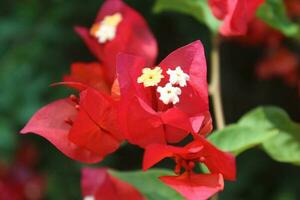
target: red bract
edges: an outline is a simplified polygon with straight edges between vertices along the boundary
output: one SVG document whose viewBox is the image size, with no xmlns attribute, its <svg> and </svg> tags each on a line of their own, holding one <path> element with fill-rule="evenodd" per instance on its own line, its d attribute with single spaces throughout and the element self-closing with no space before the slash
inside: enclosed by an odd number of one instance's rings
<svg viewBox="0 0 300 200">
<path fill-rule="evenodd" d="M 17 152 L 14 162 L 9 166 L 2 164 L 0 159 L 0 199 L 3 200 L 9 199 L 12 200 L 35 200 L 44 199 L 44 194 L 46 187 L 46 181 L 44 176 L 36 171 L 35 170 L 38 158 L 38 150 L 30 143 L 21 143 L 20 147 Z"/>
<path fill-rule="evenodd" d="M 285 0 L 285 2 L 287 9 L 289 15 L 293 17 L 299 17 L 300 15 L 300 1 L 298 0 Z"/>
<path fill-rule="evenodd" d="M 257 9 L 264 1 L 265 0 L 250 0 L 252 1 L 246 0 L 209 0 L 209 4 L 211 8 L 214 15 L 219 19 L 223 21 L 221 26 L 220 29 L 220 33 L 225 36 L 231 36 L 242 35 L 246 34 L 247 30 L 248 24 L 255 16 L 255 13 Z"/>
<path fill-rule="evenodd" d="M 146 58 L 147 64 L 152 65 L 155 61 L 157 54 L 157 46 L 156 41 L 145 21 L 141 15 L 133 9 L 128 6 L 121 0 L 106 0 L 100 10 L 92 27 L 91 28 L 77 27 L 75 28 L 76 32 L 80 35 L 90 50 L 99 60 L 103 65 L 107 79 L 111 84 L 114 80 L 115 76 L 115 71 L 116 55 L 120 52 L 129 53 L 142 56 Z"/>
<path fill-rule="evenodd" d="M 90 163 L 97 162 L 103 159 L 103 157 L 117 149 L 122 140 L 122 136 L 116 128 L 116 108 L 114 102 L 107 96 L 94 89 L 86 89 L 80 93 L 80 99 L 79 103 L 75 96 L 72 96 L 68 99 L 62 99 L 49 104 L 38 111 L 21 131 L 22 134 L 33 132 L 47 139 L 61 151 L 66 155 L 76 160 Z"/>
<path fill-rule="evenodd" d="M 69 75 L 64 76 L 64 81 L 67 82 L 78 82 L 94 88 L 100 91 L 102 91 L 108 94 L 110 94 L 110 84 L 107 83 L 104 72 L 103 71 L 103 65 L 97 62 L 84 63 L 82 62 L 76 62 L 78 63 L 73 63 L 71 66 L 71 74 Z"/>
<path fill-rule="evenodd" d="M 82 171 L 82 176 L 81 183 L 83 199 L 86 200 L 146 200 L 139 191 L 129 184 L 125 182 L 118 179 L 110 174 L 106 168 L 92 169 L 94 168 L 83 168 Z"/>
<path fill-rule="evenodd" d="M 127 139 L 132 143 L 144 147 L 149 144 L 156 143 L 161 143 L 163 144 L 167 142 L 174 143 L 178 142 L 188 135 L 189 132 L 199 132 L 200 128 L 205 125 L 203 121 L 211 123 L 208 105 L 208 95 L 206 77 L 206 64 L 203 46 L 200 41 L 196 41 L 175 51 L 168 56 L 156 67 L 149 66 L 145 59 L 126 54 L 120 54 L 117 59 L 117 76 L 121 91 L 120 110 L 120 125 L 125 134 Z M 180 81 L 175 83 L 177 76 L 181 78 Z M 154 84 L 157 81 L 156 85 L 150 86 L 147 84 Z M 205 129 L 209 131 L 209 124 Z M 169 88 L 171 91 L 164 90 Z M 181 92 L 176 94 L 173 92 Z"/>
<path fill-rule="evenodd" d="M 205 200 L 212 196 L 216 193 L 222 190 L 223 190 L 224 184 L 223 178 L 221 174 L 203 174 L 185 173 L 179 176 L 166 176 L 160 177 L 160 180 L 178 192 L 184 197 L 188 200 Z"/>
<path fill-rule="evenodd" d="M 235 160 L 231 154 L 220 151 L 201 136 L 196 136 L 194 141 L 184 147 L 176 147 L 167 145 L 153 144 L 146 147 L 144 156 L 143 169 L 146 170 L 165 158 L 169 157 L 174 159 L 176 163 L 175 172 L 178 176 L 159 177 L 161 180 L 168 185 L 176 190 L 188 199 L 193 200 L 206 199 L 215 193 L 223 189 L 223 178 L 229 180 L 235 180 L 236 175 Z M 193 169 L 197 163 L 202 163 L 206 165 L 210 171 L 211 174 L 200 175 L 193 172 Z M 182 168 L 186 171 L 181 175 Z"/>
<path fill-rule="evenodd" d="M 258 64 L 257 69 L 257 73 L 260 78 L 265 79 L 269 79 L 275 77 L 281 77 L 285 82 L 291 86 L 297 87 L 300 79 L 299 70 L 300 72 L 300 63 L 299 59 L 296 54 L 286 48 L 282 47 L 280 47 L 272 52 L 268 57 L 264 59 Z"/>
<path fill-rule="evenodd" d="M 257 45 L 263 45 L 263 47 L 275 48 L 278 47 L 284 38 L 284 36 L 278 31 L 269 26 L 265 23 L 262 21 L 258 19 L 253 19 L 249 24 L 247 34 L 243 36 L 237 38 L 237 40 L 243 44 L 248 45 L 256 46 Z"/>
</svg>

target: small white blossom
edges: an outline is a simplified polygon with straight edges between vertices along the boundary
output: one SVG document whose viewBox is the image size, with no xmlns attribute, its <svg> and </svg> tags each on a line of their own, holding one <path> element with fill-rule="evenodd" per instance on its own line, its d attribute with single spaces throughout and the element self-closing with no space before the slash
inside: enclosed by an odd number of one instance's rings
<svg viewBox="0 0 300 200">
<path fill-rule="evenodd" d="M 91 196 L 86 196 L 82 199 L 85 200 L 95 200 L 96 198 L 94 196 L 90 195 Z"/>
<path fill-rule="evenodd" d="M 116 13 L 112 15 L 105 16 L 102 21 L 95 23 L 92 27 L 90 31 L 91 35 L 98 39 L 98 42 L 101 43 L 105 43 L 105 42 L 113 40 L 116 36 L 117 28 L 119 24 L 122 20 L 122 16 L 120 13 Z"/>
<path fill-rule="evenodd" d="M 98 39 L 99 43 L 104 43 L 108 41 L 110 41 L 114 39 L 116 35 L 116 27 L 107 25 L 104 25 L 100 26 L 98 30 L 95 34 L 95 35 Z"/>
<path fill-rule="evenodd" d="M 174 85 L 174 84 L 178 84 L 181 87 L 183 87 L 187 85 L 187 82 L 189 79 L 190 78 L 188 74 L 184 73 L 180 66 L 177 66 L 175 70 L 168 69 L 167 73 L 170 77 L 169 79 L 170 83 Z"/>
<path fill-rule="evenodd" d="M 171 83 L 167 83 L 164 87 L 159 86 L 158 88 L 157 86 L 157 92 L 161 93 L 160 94 L 160 98 L 159 98 L 164 104 L 168 104 L 170 103 L 175 104 L 179 102 L 179 97 L 177 96 L 181 94 L 181 89 L 177 87 L 173 87 Z"/>
</svg>

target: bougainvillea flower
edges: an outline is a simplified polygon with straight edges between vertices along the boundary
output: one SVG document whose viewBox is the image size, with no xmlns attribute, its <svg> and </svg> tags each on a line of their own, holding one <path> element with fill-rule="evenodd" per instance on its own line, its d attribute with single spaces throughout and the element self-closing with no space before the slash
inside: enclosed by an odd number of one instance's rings
<svg viewBox="0 0 300 200">
<path fill-rule="evenodd" d="M 292 17 L 299 17 L 300 15 L 300 1 L 298 0 L 285 0 L 285 4 L 287 9 L 288 14 Z"/>
<path fill-rule="evenodd" d="M 81 185 L 83 198 L 85 200 L 146 200 L 141 193 L 131 185 L 123 181 L 118 179 L 110 174 L 106 168 L 83 168 L 82 171 Z"/>
<path fill-rule="evenodd" d="M 170 187 L 172 188 L 181 194 L 187 200 L 205 200 L 209 198 L 224 188 L 224 183 L 223 178 L 221 174 L 203 174 L 185 173 L 181 174 L 183 175 L 177 176 L 164 176 L 160 177 L 160 180 Z"/>
<path fill-rule="evenodd" d="M 261 45 L 265 47 L 273 48 L 277 48 L 280 44 L 284 38 L 283 34 L 268 25 L 261 20 L 257 18 L 254 19 L 250 21 L 248 25 L 248 29 L 247 34 L 236 38 L 239 42 L 248 46 L 250 45 L 253 46 Z"/>
<path fill-rule="evenodd" d="M 159 177 L 162 181 L 180 193 L 188 199 L 193 200 L 206 199 L 219 191 L 223 189 L 223 178 L 229 180 L 235 180 L 236 175 L 235 160 L 231 154 L 220 151 L 201 136 L 196 136 L 194 141 L 183 147 L 177 147 L 168 145 L 156 144 L 148 145 L 145 150 L 143 165 L 143 170 L 146 170 L 165 158 L 169 157 L 175 159 L 176 165 L 174 171 L 178 176 Z M 194 174 L 193 169 L 197 163 L 202 163 L 207 166 L 211 174 Z M 182 174 L 182 167 L 184 171 Z"/>
<path fill-rule="evenodd" d="M 220 28 L 220 33 L 225 36 L 229 36 L 242 35 L 246 34 L 247 30 L 248 24 L 255 16 L 256 11 L 259 6 L 265 1 L 263 0 L 250 0 L 252 1 L 246 0 L 209 0 L 209 4 L 213 13 L 218 19 L 222 20 L 222 24 Z"/>
<path fill-rule="evenodd" d="M 103 69 L 103 65 L 97 62 L 83 63 L 85 62 L 76 62 L 71 65 L 71 74 L 69 75 L 65 75 L 63 79 L 65 83 L 66 82 L 78 82 L 88 86 L 104 92 L 108 94 L 110 94 L 110 85 L 106 80 L 105 75 Z"/>
<path fill-rule="evenodd" d="M 103 65 L 108 81 L 113 82 L 115 77 L 115 72 L 116 56 L 119 52 L 123 52 L 138 55 L 145 57 L 148 65 L 152 65 L 155 61 L 157 54 L 157 43 L 146 22 L 139 13 L 127 5 L 121 0 L 106 0 L 99 12 L 94 23 L 90 28 L 78 27 L 75 28 L 76 32 L 80 35 L 90 50 L 99 60 Z"/>
<path fill-rule="evenodd" d="M 121 93 L 120 108 L 120 126 L 126 137 L 132 143 L 144 147 L 152 143 L 175 143 L 180 141 L 191 132 L 199 132 L 200 128 L 204 126 L 203 121 L 212 122 L 204 119 L 210 118 L 208 104 L 208 93 L 206 77 L 206 63 L 204 49 L 200 41 L 197 41 L 178 49 L 165 58 L 161 63 L 156 66 L 149 66 L 145 59 L 127 54 L 120 54 L 117 59 L 117 78 L 120 88 Z"/>
<path fill-rule="evenodd" d="M 300 61 L 297 55 L 288 49 L 284 47 L 280 47 L 272 52 L 269 56 L 260 61 L 260 62 L 257 67 L 256 71 L 258 76 L 263 79 L 269 79 L 275 77 L 279 77 L 283 79 L 288 85 L 296 87 L 297 86 L 300 79 L 299 70 L 300 72 Z"/>
<path fill-rule="evenodd" d="M 71 95 L 70 98 L 58 100 L 49 104 L 38 111 L 21 131 L 21 133 L 35 133 L 43 137 L 49 141 L 66 155 L 76 160 L 89 163 L 97 162 L 103 159 L 103 157 L 117 149 L 122 140 L 122 137 L 116 127 L 116 108 L 109 96 L 105 95 L 94 89 L 86 89 L 80 93 L 80 99 L 78 100 L 75 96 Z"/>
<path fill-rule="evenodd" d="M 191 171 L 195 163 L 202 163 L 207 166 L 211 173 L 216 174 L 223 174 L 224 179 L 231 180 L 235 180 L 236 175 L 235 160 L 233 156 L 229 153 L 223 152 L 215 147 L 207 141 L 201 136 L 198 137 L 196 137 L 194 141 L 183 147 L 177 147 L 168 145 L 158 144 L 152 144 L 147 146 L 145 150 L 144 158 L 143 163 L 143 169 L 146 170 L 151 167 L 157 163 L 161 160 L 168 157 L 173 158 L 176 162 L 175 174 L 179 174 L 182 167 Z"/>
<path fill-rule="evenodd" d="M 38 151 L 32 143 L 24 143 L 21 140 L 21 144 L 18 149 L 14 157 L 14 160 L 9 165 L 5 162 L 2 163 L 3 160 L 0 160 L 0 199 L 3 200 L 7 199 L 16 200 L 22 200 L 45 199 L 46 181 L 44 175 L 36 171 L 37 162 L 39 158 L 38 155 Z"/>
</svg>

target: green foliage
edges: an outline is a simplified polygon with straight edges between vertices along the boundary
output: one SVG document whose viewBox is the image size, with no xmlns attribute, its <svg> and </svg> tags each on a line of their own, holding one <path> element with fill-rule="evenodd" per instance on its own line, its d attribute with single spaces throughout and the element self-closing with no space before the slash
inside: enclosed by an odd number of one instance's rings
<svg viewBox="0 0 300 200">
<path fill-rule="evenodd" d="M 14 152 L 14 150 L 16 146 L 16 135 L 13 131 L 13 129 L 9 121 L 5 119 L 0 117 L 0 154 L 0 158 L 7 160 L 9 160 Z"/>
<path fill-rule="evenodd" d="M 245 126 L 237 124 L 233 124 L 235 125 L 230 125 L 223 129 L 219 131 L 214 132 L 209 138 L 210 141 L 215 144 L 220 148 L 225 151 L 231 152 L 237 155 L 242 152 L 255 146 L 260 144 L 264 141 L 277 134 L 278 132 L 274 130 L 266 131 L 250 126 Z"/>
<path fill-rule="evenodd" d="M 293 122 L 289 117 L 285 111 L 279 108 L 273 107 L 261 107 L 247 114 L 238 122 L 242 125 L 256 127 L 259 129 L 267 131 L 272 130 L 278 131 L 278 134 L 266 140 L 262 143 L 264 150 L 274 159 L 281 162 L 300 163 L 300 124 Z"/>
<path fill-rule="evenodd" d="M 237 154 L 242 152 L 257 145 L 261 145 L 267 154 L 271 156 L 274 160 L 296 164 L 300 164 L 300 124 L 293 122 L 284 110 L 276 107 L 260 107 L 253 110 L 243 116 L 238 123 L 227 127 L 220 131 L 217 131 L 210 136 L 209 140 L 222 149 Z"/>
<path fill-rule="evenodd" d="M 166 200 L 170 199 L 175 200 L 183 200 L 183 199 L 178 193 L 161 182 L 158 178 L 160 176 L 171 175 L 175 175 L 170 170 L 162 169 L 151 169 L 145 172 L 141 171 L 127 172 L 120 172 L 112 170 L 110 170 L 110 173 L 114 176 L 118 177 L 122 180 L 131 184 L 144 194 L 148 199 L 149 200 Z"/>
<path fill-rule="evenodd" d="M 257 12 L 257 16 L 263 20 L 266 23 L 272 27 L 280 31 L 287 36 L 293 36 L 299 32 L 299 28 L 297 24 L 293 23 L 289 18 L 285 9 L 285 5 L 283 0 L 266 0 L 264 4 L 259 8 Z"/>
<path fill-rule="evenodd" d="M 212 14 L 212 13 L 208 5 L 207 0 L 172 0 L 171 4 L 169 0 L 157 0 L 154 9 L 155 12 L 169 11 L 173 11 L 189 15 L 197 19 L 198 21 L 207 25 L 213 33 L 217 33 L 220 23 Z"/>
<path fill-rule="evenodd" d="M 220 26 L 220 21 L 214 17 L 208 4 L 206 0 L 173 0 L 171 4 L 169 0 L 157 0 L 154 9 L 155 12 L 169 11 L 173 11 L 189 15 L 195 18 L 200 22 L 208 26 L 209 28 L 214 34 L 218 32 L 219 24 Z M 285 9 L 285 5 L 283 0 L 266 0 L 264 4 L 257 10 L 257 16 L 270 26 L 276 29 L 281 32 L 287 36 L 295 36 L 299 31 L 299 26 L 291 21 L 288 16 Z"/>
</svg>

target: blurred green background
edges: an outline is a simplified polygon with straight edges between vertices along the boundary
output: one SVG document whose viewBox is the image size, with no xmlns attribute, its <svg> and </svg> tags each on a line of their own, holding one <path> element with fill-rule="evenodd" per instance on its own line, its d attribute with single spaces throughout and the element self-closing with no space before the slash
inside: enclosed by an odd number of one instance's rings
<svg viewBox="0 0 300 200">
<path fill-rule="evenodd" d="M 49 84 L 59 81 L 64 74 L 68 73 L 70 64 L 75 61 L 90 61 L 94 60 L 81 40 L 72 29 L 74 25 L 91 25 L 102 2 L 98 0 L 91 0 L 87 1 L 75 0 L 70 1 L 56 0 L 43 1 L 37 0 L 0 0 L 0 7 L 0 162 L 8 166 L 14 166 L 17 149 L 22 152 L 20 145 L 25 141 L 34 145 L 38 151 L 38 164 L 34 166 L 34 170 L 43 175 L 47 179 L 45 199 L 81 199 L 80 192 L 80 170 L 81 164 L 66 157 L 45 140 L 37 136 L 31 135 L 22 136 L 17 133 L 36 110 L 55 99 L 67 96 L 71 91 L 61 87 L 50 88 Z M 287 87 L 280 80 L 264 81 L 258 80 L 255 75 L 255 64 L 262 55 L 262 48 L 247 48 L 229 40 L 222 43 L 221 52 L 223 101 L 227 123 L 235 122 L 243 113 L 259 105 L 277 105 L 286 110 L 294 120 L 300 121 L 300 99 L 297 89 Z M 229 200 L 251 200 L 255 199 L 290 200 L 300 199 L 300 167 L 275 162 L 257 148 L 242 154 L 238 159 L 238 181 L 226 184 L 225 191 L 221 193 L 220 199 Z M 209 55 L 210 47 L 210 34 L 208 29 L 190 17 L 175 13 L 154 14 L 152 10 L 154 2 L 153 0 L 128 0 L 127 3 L 142 13 L 148 22 L 156 37 L 159 45 L 159 60 L 175 49 L 200 38 L 205 45 L 207 55 Z M 100 164 L 123 170 L 141 169 L 142 151 L 135 146 L 124 146 Z"/>
</svg>

